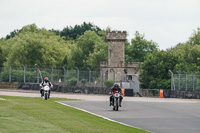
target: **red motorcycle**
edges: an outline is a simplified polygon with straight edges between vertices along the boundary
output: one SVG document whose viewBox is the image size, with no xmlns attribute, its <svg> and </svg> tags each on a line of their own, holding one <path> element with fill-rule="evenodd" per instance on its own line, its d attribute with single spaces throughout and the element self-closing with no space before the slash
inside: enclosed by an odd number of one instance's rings
<svg viewBox="0 0 200 133">
<path fill-rule="evenodd" d="M 118 111 L 119 107 L 120 94 L 117 90 L 113 95 L 113 105 L 112 103 L 113 107 L 113 110 Z"/>
</svg>

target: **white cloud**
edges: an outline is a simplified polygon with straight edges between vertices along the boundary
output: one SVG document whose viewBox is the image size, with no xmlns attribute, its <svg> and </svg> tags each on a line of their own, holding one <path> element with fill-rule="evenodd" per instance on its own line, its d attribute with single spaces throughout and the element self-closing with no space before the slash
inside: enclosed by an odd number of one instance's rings
<svg viewBox="0 0 200 133">
<path fill-rule="evenodd" d="M 158 0 L 103 0 L 99 1 L 95 0 L 37 0 L 0 0 L 0 37 L 4 37 L 8 34 L 15 29 L 19 29 L 28 24 L 36 23 L 36 25 L 40 27 L 44 27 L 48 29 L 57 29 L 61 30 L 65 27 L 70 25 L 72 26 L 83 23 L 84 21 L 91 22 L 100 27 L 104 29 L 108 26 L 115 30 L 126 30 L 129 34 L 128 38 L 132 38 L 135 31 L 139 31 L 141 34 L 145 34 L 146 39 L 152 40 L 158 43 L 161 49 L 165 49 L 175 45 L 180 42 L 183 42 L 187 40 L 195 28 L 196 29 L 200 24 L 200 0 L 163 0 L 165 1 Z"/>
</svg>

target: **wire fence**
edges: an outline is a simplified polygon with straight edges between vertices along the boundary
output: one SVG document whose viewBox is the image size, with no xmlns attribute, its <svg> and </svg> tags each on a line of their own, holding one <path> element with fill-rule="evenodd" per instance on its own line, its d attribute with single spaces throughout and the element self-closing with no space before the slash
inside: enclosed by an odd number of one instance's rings
<svg viewBox="0 0 200 133">
<path fill-rule="evenodd" d="M 16 67 L 10 67 L 12 66 L 8 67 L 0 67 L 0 81 L 3 82 L 15 82 L 34 83 L 38 83 L 42 82 L 42 78 L 47 77 L 55 84 L 71 84 L 84 83 L 88 82 L 103 85 L 102 82 L 104 82 L 103 78 L 102 77 L 103 75 L 101 71 L 91 71 L 88 67 L 88 71 L 81 71 L 77 68 L 74 70 L 67 70 L 65 67 L 61 68 L 55 68 L 51 67 L 47 68 L 40 68 L 40 69 L 42 76 L 41 78 L 37 68 L 28 68 L 24 66 L 20 68 Z"/>
<path fill-rule="evenodd" d="M 171 90 L 180 91 L 200 91 L 200 75 L 196 75 L 192 73 L 183 73 L 173 74 L 172 72 L 171 85 Z"/>
</svg>

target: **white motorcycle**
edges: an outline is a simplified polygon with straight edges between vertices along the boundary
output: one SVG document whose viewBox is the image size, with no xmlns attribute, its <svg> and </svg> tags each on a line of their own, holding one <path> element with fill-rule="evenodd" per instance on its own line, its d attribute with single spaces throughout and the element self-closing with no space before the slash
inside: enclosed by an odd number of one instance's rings
<svg viewBox="0 0 200 133">
<path fill-rule="evenodd" d="M 45 100 L 49 99 L 50 95 L 50 87 L 46 85 L 46 86 L 43 87 L 43 99 Z"/>
<path fill-rule="evenodd" d="M 114 104 L 113 102 L 113 110 L 118 111 L 119 106 L 120 94 L 121 93 L 117 92 L 113 94 L 114 99 L 113 100 Z"/>
</svg>

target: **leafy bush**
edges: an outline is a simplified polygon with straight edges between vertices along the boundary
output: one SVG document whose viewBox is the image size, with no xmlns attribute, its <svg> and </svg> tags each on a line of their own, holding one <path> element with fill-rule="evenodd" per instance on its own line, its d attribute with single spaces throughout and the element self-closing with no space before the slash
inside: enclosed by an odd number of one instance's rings
<svg viewBox="0 0 200 133">
<path fill-rule="evenodd" d="M 196 89 L 196 91 L 199 91 L 200 90 L 200 86 L 197 86 Z"/>
<path fill-rule="evenodd" d="M 171 84 L 171 80 L 169 79 L 170 80 L 162 79 L 156 79 L 158 80 L 154 80 L 150 81 L 149 85 L 149 89 L 170 89 Z"/>
<path fill-rule="evenodd" d="M 72 78 L 70 79 L 69 79 L 67 83 L 69 84 L 67 85 L 74 86 L 75 86 L 77 82 L 77 78 Z"/>
<path fill-rule="evenodd" d="M 114 82 L 113 80 L 105 80 L 104 85 L 105 83 L 106 87 L 111 88 L 113 86 Z"/>
<path fill-rule="evenodd" d="M 44 77 L 46 77 L 50 78 L 51 76 L 51 74 L 49 72 L 45 71 L 41 71 L 41 73 L 44 79 Z"/>
<path fill-rule="evenodd" d="M 11 80 L 12 79 L 11 81 L 16 82 L 23 82 L 24 80 L 24 71 L 22 70 L 12 70 Z"/>
<path fill-rule="evenodd" d="M 22 70 L 12 70 L 11 77 L 11 81 L 14 82 L 23 82 L 24 80 L 24 71 Z M 9 71 L 3 71 L 2 73 L 1 71 L 0 78 L 1 76 L 1 81 L 3 81 L 8 82 L 9 80 Z"/>
<path fill-rule="evenodd" d="M 12 70 L 11 75 L 11 81 L 14 82 L 24 82 L 24 70 Z M 36 71 L 26 71 L 26 82 L 36 82 L 37 80 L 37 76 Z M 7 70 L 3 71 L 0 73 L 0 80 L 3 81 L 8 82 L 9 80 L 9 71 Z M 42 75 L 45 77 L 50 77 L 50 74 L 49 73 L 45 71 L 41 71 Z"/>
<path fill-rule="evenodd" d="M 9 71 L 3 71 L 0 73 L 0 77 L 1 81 L 9 81 Z"/>
<path fill-rule="evenodd" d="M 87 79 L 81 79 L 81 83 L 85 84 L 87 81 Z"/>
<path fill-rule="evenodd" d="M 70 70 L 66 72 L 66 78 L 69 79 L 73 78 L 77 78 L 77 74 L 75 70 Z"/>
</svg>

